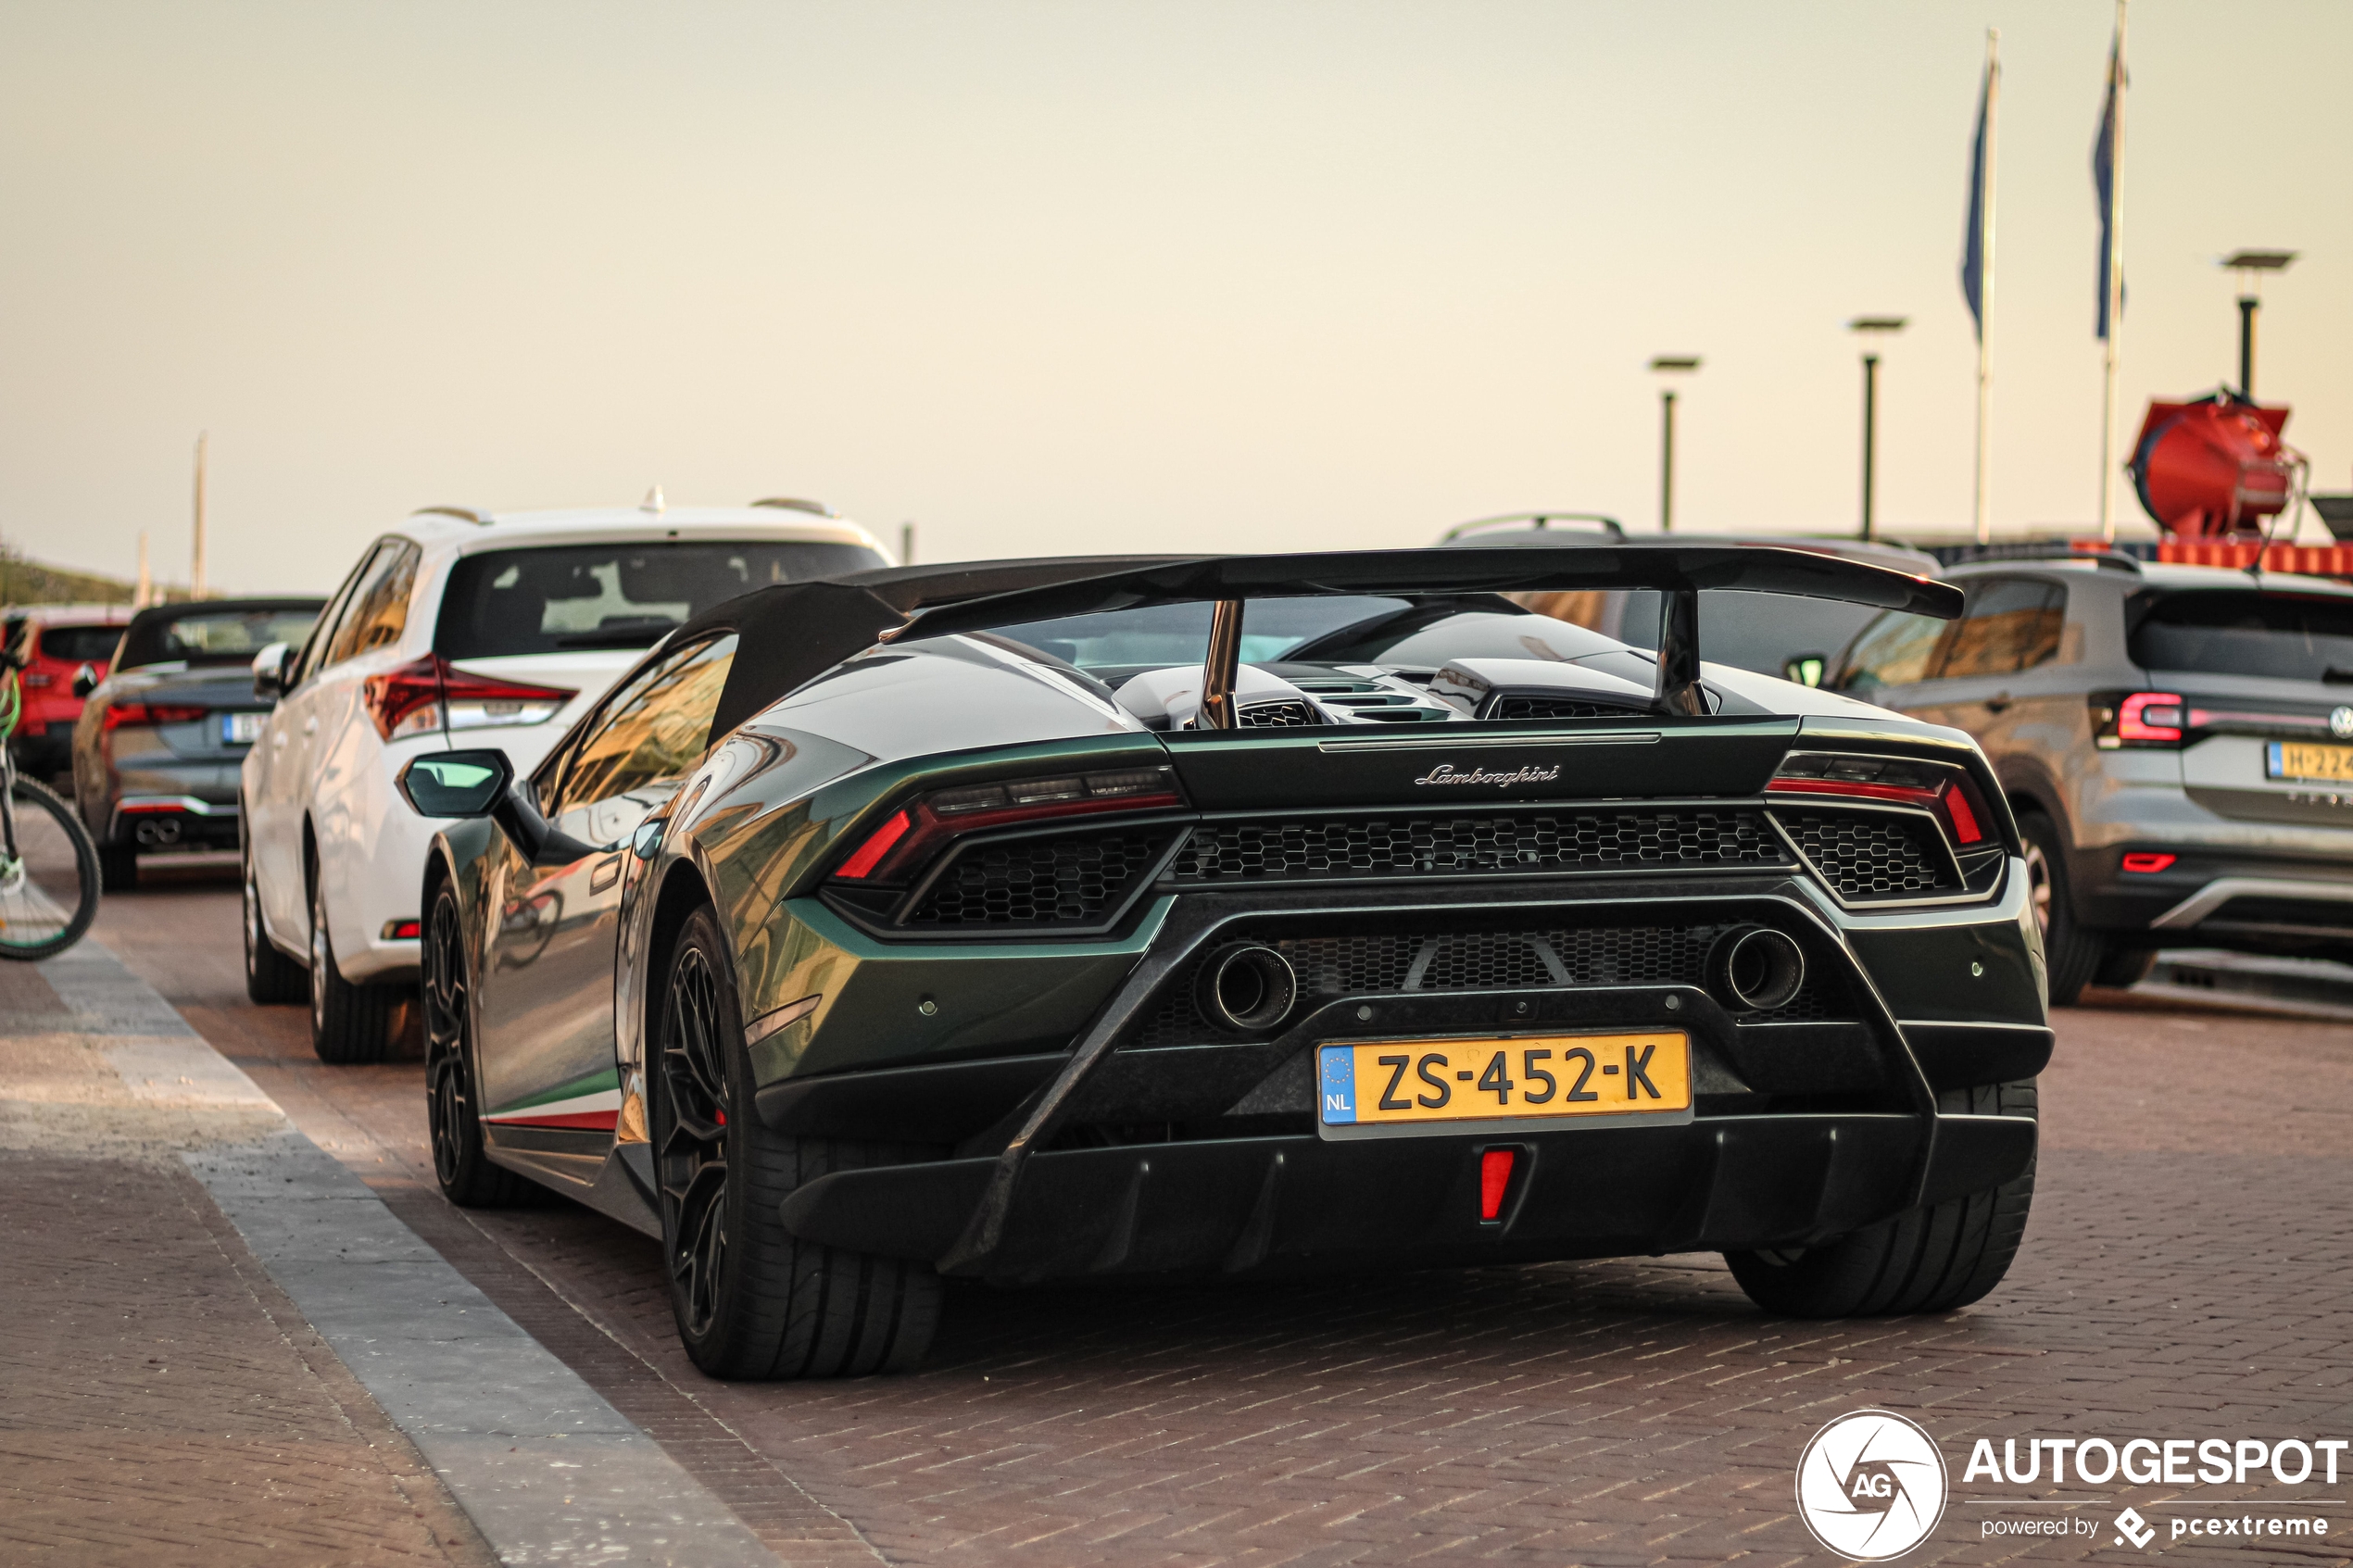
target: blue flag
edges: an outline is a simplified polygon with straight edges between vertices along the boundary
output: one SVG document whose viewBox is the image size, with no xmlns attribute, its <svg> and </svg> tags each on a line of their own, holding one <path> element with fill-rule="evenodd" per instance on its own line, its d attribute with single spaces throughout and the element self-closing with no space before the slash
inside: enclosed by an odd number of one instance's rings
<svg viewBox="0 0 2353 1568">
<path fill-rule="evenodd" d="M 2099 206 L 2098 297 L 2095 337 L 2105 342 L 2109 334 L 2110 267 L 2113 228 L 2117 211 L 2116 170 L 2118 149 L 2118 127 L 2124 80 L 2118 40 L 2112 43 L 2104 106 L 2094 154 L 2093 169 Z M 2122 295 L 2120 287 L 2117 295 L 2120 307 Z"/>
<path fill-rule="evenodd" d="M 1988 164 L 1989 119 L 1998 65 L 1989 58 L 1983 80 L 1973 142 L 1966 235 L 1960 272 L 1962 290 L 1982 341 L 1984 332 L 1983 306 L 1986 257 L 1985 239 L 1989 215 Z"/>
</svg>

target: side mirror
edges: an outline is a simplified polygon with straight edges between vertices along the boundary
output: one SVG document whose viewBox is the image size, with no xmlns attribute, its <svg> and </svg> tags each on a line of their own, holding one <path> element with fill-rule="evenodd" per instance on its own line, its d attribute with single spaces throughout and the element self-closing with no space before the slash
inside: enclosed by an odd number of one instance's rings
<svg viewBox="0 0 2353 1568">
<path fill-rule="evenodd" d="M 283 693 L 285 667 L 289 659 L 290 645 L 281 642 L 266 646 L 255 658 L 251 665 L 253 693 L 256 699 L 274 704 Z"/>
<path fill-rule="evenodd" d="M 512 764 L 502 750 L 484 749 L 424 754 L 412 759 L 396 775 L 396 787 L 410 808 L 422 816 L 439 818 L 476 818 L 493 815 L 513 781 Z"/>
<path fill-rule="evenodd" d="M 94 665 L 85 662 L 78 668 L 70 683 L 70 690 L 76 699 L 86 699 L 96 687 L 99 683 Z"/>
<path fill-rule="evenodd" d="M 404 799 L 422 816 L 448 818 L 490 818 L 519 852 L 534 866 L 565 866 L 599 852 L 598 847 L 579 841 L 555 828 L 541 812 L 534 790 L 515 779 L 511 763 L 503 751 L 489 748 L 433 753 L 413 758 L 396 775 L 396 784 Z"/>
<path fill-rule="evenodd" d="M 1795 683 L 1818 688 L 1821 684 L 1828 665 L 1827 655 L 1809 651 L 1796 656 L 1784 662 L 1784 678 Z"/>
</svg>

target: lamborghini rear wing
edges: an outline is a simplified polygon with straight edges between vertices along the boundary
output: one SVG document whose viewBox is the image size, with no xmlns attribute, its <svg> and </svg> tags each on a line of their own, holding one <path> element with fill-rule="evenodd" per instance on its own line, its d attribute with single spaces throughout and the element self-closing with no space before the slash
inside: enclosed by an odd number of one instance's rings
<svg viewBox="0 0 2353 1568">
<path fill-rule="evenodd" d="M 1704 589 L 1728 589 L 1828 598 L 1951 620 L 1961 614 L 1963 593 L 1950 584 L 1868 563 L 1788 547 L 1660 543 L 1583 546 L 1573 549 L 1454 548 L 1218 557 L 1160 563 L 940 605 L 883 637 L 900 641 L 1164 604 L 1209 601 L 1214 604 L 1200 707 L 1204 726 L 1231 729 L 1237 720 L 1231 695 L 1238 667 L 1243 604 L 1249 599 L 1330 595 L 1432 595 L 1649 588 L 1662 593 L 1655 709 L 1665 715 L 1706 712 L 1699 686 L 1698 593 Z"/>
</svg>

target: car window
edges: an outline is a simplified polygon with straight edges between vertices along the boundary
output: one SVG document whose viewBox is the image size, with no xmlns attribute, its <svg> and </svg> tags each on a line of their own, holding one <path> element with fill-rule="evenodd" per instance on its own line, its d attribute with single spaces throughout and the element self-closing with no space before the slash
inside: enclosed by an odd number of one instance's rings
<svg viewBox="0 0 2353 1568">
<path fill-rule="evenodd" d="M 1703 659 L 1780 677 L 1793 659 L 1832 654 L 1874 616 L 1872 608 L 1834 599 L 1731 589 L 1707 589 L 1699 595 L 1698 646 Z M 1659 594 L 1655 589 L 1627 590 L 1617 635 L 1628 644 L 1646 649 L 1656 647 L 1660 615 Z"/>
<path fill-rule="evenodd" d="M 195 602 L 142 612 L 120 637 L 119 661 L 120 668 L 132 669 L 163 663 L 218 664 L 246 662 L 271 643 L 295 643 L 308 634 L 319 611 L 315 600 L 273 603 Z"/>
<path fill-rule="evenodd" d="M 2133 661 L 2149 670 L 2338 682 L 2353 677 L 2353 599 L 2240 590 L 2180 592 L 2156 599 L 2131 636 L 2130 649 Z"/>
<path fill-rule="evenodd" d="M 38 654 L 44 658 L 77 663 L 104 663 L 109 660 L 124 636 L 121 625 L 58 625 L 41 627 L 38 635 Z"/>
<path fill-rule="evenodd" d="M 350 607 L 332 636 L 322 666 L 331 666 L 396 641 L 403 632 L 422 551 L 411 543 L 387 540 L 352 596 Z"/>
<path fill-rule="evenodd" d="M 352 598 L 359 584 L 369 579 L 376 564 L 394 545 L 381 543 L 370 548 L 338 589 L 306 640 L 294 677 L 286 683 L 289 691 L 323 666 L 326 650 L 349 611 Z"/>
<path fill-rule="evenodd" d="M 640 542 L 485 551 L 458 561 L 443 596 L 434 641 L 436 651 L 453 659 L 595 648 L 651 647 L 669 631 L 704 610 L 757 588 L 882 567 L 883 558 L 864 546 L 827 541 Z"/>
<path fill-rule="evenodd" d="M 1964 618 L 1957 624 L 1934 673 L 1941 678 L 1999 675 L 2029 670 L 2057 656 L 2064 617 L 2065 592 L 2059 585 L 2023 579 L 1999 578 L 1970 584 Z"/>
<path fill-rule="evenodd" d="M 1856 635 L 1824 684 L 1837 690 L 1859 694 L 1913 684 L 1926 678 L 1932 659 L 1948 623 L 1935 618 L 1891 609 L 1881 615 Z"/>
<path fill-rule="evenodd" d="M 635 793 L 681 778 L 707 750 L 711 724 L 738 640 L 730 634 L 661 658 L 614 692 L 579 744 L 565 771 L 558 810 L 568 810 Z"/>
</svg>

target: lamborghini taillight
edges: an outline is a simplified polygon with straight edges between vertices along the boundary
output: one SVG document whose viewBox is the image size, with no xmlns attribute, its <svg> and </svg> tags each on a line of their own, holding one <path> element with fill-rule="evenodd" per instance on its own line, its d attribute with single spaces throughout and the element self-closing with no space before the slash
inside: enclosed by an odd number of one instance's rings
<svg viewBox="0 0 2353 1568">
<path fill-rule="evenodd" d="M 834 872 L 836 879 L 875 884 L 893 882 L 925 861 L 948 839 L 980 830 L 1020 826 L 1063 818 L 1176 808 L 1184 804 L 1171 768 L 1159 767 L 1067 774 L 963 786 L 932 792 L 894 812 L 867 833 Z"/>
<path fill-rule="evenodd" d="M 1930 811 L 1943 822 L 1955 847 L 1964 850 L 1989 844 L 1991 818 L 1973 783 L 1957 769 L 1945 765 L 1899 758 L 1821 753 L 1795 753 L 1787 758 L 1767 786 L 1768 794 L 1839 797 L 1857 801 L 1914 807 Z"/>
</svg>

